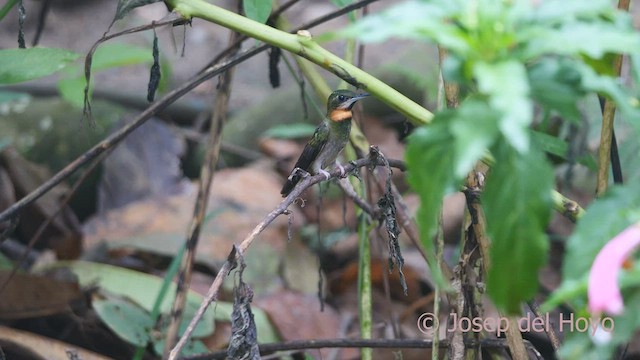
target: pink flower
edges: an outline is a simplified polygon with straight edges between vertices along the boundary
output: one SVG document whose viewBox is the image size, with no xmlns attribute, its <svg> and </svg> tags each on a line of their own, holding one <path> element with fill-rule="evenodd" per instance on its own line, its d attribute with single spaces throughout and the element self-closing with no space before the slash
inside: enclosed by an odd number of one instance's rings
<svg viewBox="0 0 640 360">
<path fill-rule="evenodd" d="M 588 281 L 588 290 L 589 308 L 592 313 L 598 313 L 605 312 L 612 315 L 618 315 L 622 313 L 624 306 L 623 301 L 618 284 L 618 274 L 624 262 L 638 245 L 640 245 L 640 224 L 633 224 L 609 241 L 601 250 L 596 257 L 591 268 Z"/>
</svg>

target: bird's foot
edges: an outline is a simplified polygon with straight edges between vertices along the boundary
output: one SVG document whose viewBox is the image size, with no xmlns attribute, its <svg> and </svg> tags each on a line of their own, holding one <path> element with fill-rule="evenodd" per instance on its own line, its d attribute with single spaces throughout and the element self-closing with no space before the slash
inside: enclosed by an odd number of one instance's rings
<svg viewBox="0 0 640 360">
<path fill-rule="evenodd" d="M 331 177 L 330 173 L 325 170 L 321 169 L 319 171 L 320 175 L 321 173 L 324 177 L 325 175 L 325 180 L 327 180 Z"/>
<path fill-rule="evenodd" d="M 336 165 L 340 172 L 340 177 L 344 178 L 346 176 L 346 172 L 345 169 L 340 163 L 336 162 Z"/>
<path fill-rule="evenodd" d="M 299 176 L 303 178 L 310 176 L 309 172 L 305 171 L 305 170 L 298 167 L 297 167 L 295 168 L 294 168 L 290 175 L 289 174 L 288 180 L 293 180 L 294 175 L 295 176 Z"/>
</svg>

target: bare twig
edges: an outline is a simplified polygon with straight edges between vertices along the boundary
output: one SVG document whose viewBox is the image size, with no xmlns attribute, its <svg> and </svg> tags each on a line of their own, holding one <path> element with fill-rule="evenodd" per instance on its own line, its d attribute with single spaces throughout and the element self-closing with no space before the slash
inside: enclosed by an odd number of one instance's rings
<svg viewBox="0 0 640 360">
<path fill-rule="evenodd" d="M 243 255 L 260 233 L 272 222 L 280 215 L 284 214 L 288 211 L 287 209 L 306 189 L 319 182 L 326 180 L 325 175 L 319 174 L 318 175 L 310 176 L 303 178 L 285 199 L 261 221 L 243 241 L 237 247 L 238 255 Z M 169 359 L 176 359 L 198 323 L 211 303 L 217 301 L 220 288 L 223 280 L 231 270 L 231 263 L 228 259 L 220 269 L 209 289 L 208 293 L 181 338 L 176 345 L 170 352 Z M 353 161 L 344 166 L 345 172 L 350 172 L 357 168 L 365 166 L 374 166 L 383 165 L 379 158 L 374 155 L 373 155 Z M 340 170 L 335 170 L 330 173 L 330 178 L 336 178 L 340 177 Z"/>
<path fill-rule="evenodd" d="M 284 351 L 301 350 L 325 348 L 396 348 L 400 349 L 405 348 L 429 348 L 433 345 L 433 340 L 418 339 L 324 339 L 320 340 L 297 340 L 280 343 L 266 344 L 259 345 L 260 353 L 270 353 L 278 351 Z M 473 348 L 505 348 L 508 346 L 505 339 L 482 339 L 478 341 L 471 339 L 466 339 L 465 346 Z M 226 359 L 226 351 L 209 354 L 184 357 L 183 360 L 205 360 Z M 439 348 L 446 348 L 450 345 L 448 341 L 444 340 L 439 342 Z M 525 343 L 527 347 L 533 349 L 533 345 L 527 341 Z"/>
<path fill-rule="evenodd" d="M 177 340 L 180 325 L 182 321 L 183 311 L 186 301 L 187 292 L 189 288 L 198 240 L 208 204 L 209 194 L 215 171 L 218 162 L 221 144 L 222 129 L 227 117 L 233 71 L 233 67 L 220 76 L 219 87 L 216 96 L 212 117 L 206 156 L 201 168 L 199 186 L 193 215 L 190 224 L 186 242 L 186 249 L 184 253 L 178 278 L 175 298 L 171 313 L 171 322 L 167 331 L 164 352 L 166 358 Z M 232 45 L 239 37 L 238 32 L 231 32 L 229 41 Z M 228 57 L 235 56 L 233 52 Z"/>
</svg>

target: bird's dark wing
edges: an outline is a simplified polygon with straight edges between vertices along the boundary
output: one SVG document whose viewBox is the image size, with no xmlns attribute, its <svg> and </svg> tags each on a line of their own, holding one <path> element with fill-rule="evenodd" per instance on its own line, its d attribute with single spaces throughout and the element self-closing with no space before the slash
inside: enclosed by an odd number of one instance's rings
<svg viewBox="0 0 640 360">
<path fill-rule="evenodd" d="M 306 145 L 302 153 L 295 164 L 294 169 L 299 168 L 308 172 L 312 171 L 311 166 L 322 150 L 329 137 L 329 130 L 327 122 L 322 122 L 316 129 L 312 137 Z M 301 175 L 292 173 L 283 187 L 280 193 L 285 197 L 290 193 L 301 178 Z"/>
</svg>

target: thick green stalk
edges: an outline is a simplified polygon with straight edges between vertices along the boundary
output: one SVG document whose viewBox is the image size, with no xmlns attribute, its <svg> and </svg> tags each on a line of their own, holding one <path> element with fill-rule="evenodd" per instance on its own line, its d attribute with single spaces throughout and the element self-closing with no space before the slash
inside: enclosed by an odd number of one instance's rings
<svg viewBox="0 0 640 360">
<path fill-rule="evenodd" d="M 314 41 L 308 32 L 302 31 L 295 35 L 284 32 L 249 19 L 201 0 L 164 0 L 169 7 L 187 19 L 194 17 L 204 19 L 293 53 L 309 60 L 353 84 L 358 85 L 407 117 L 415 125 L 427 124 L 432 120 L 433 114 L 388 85 L 323 48 Z"/>
</svg>

